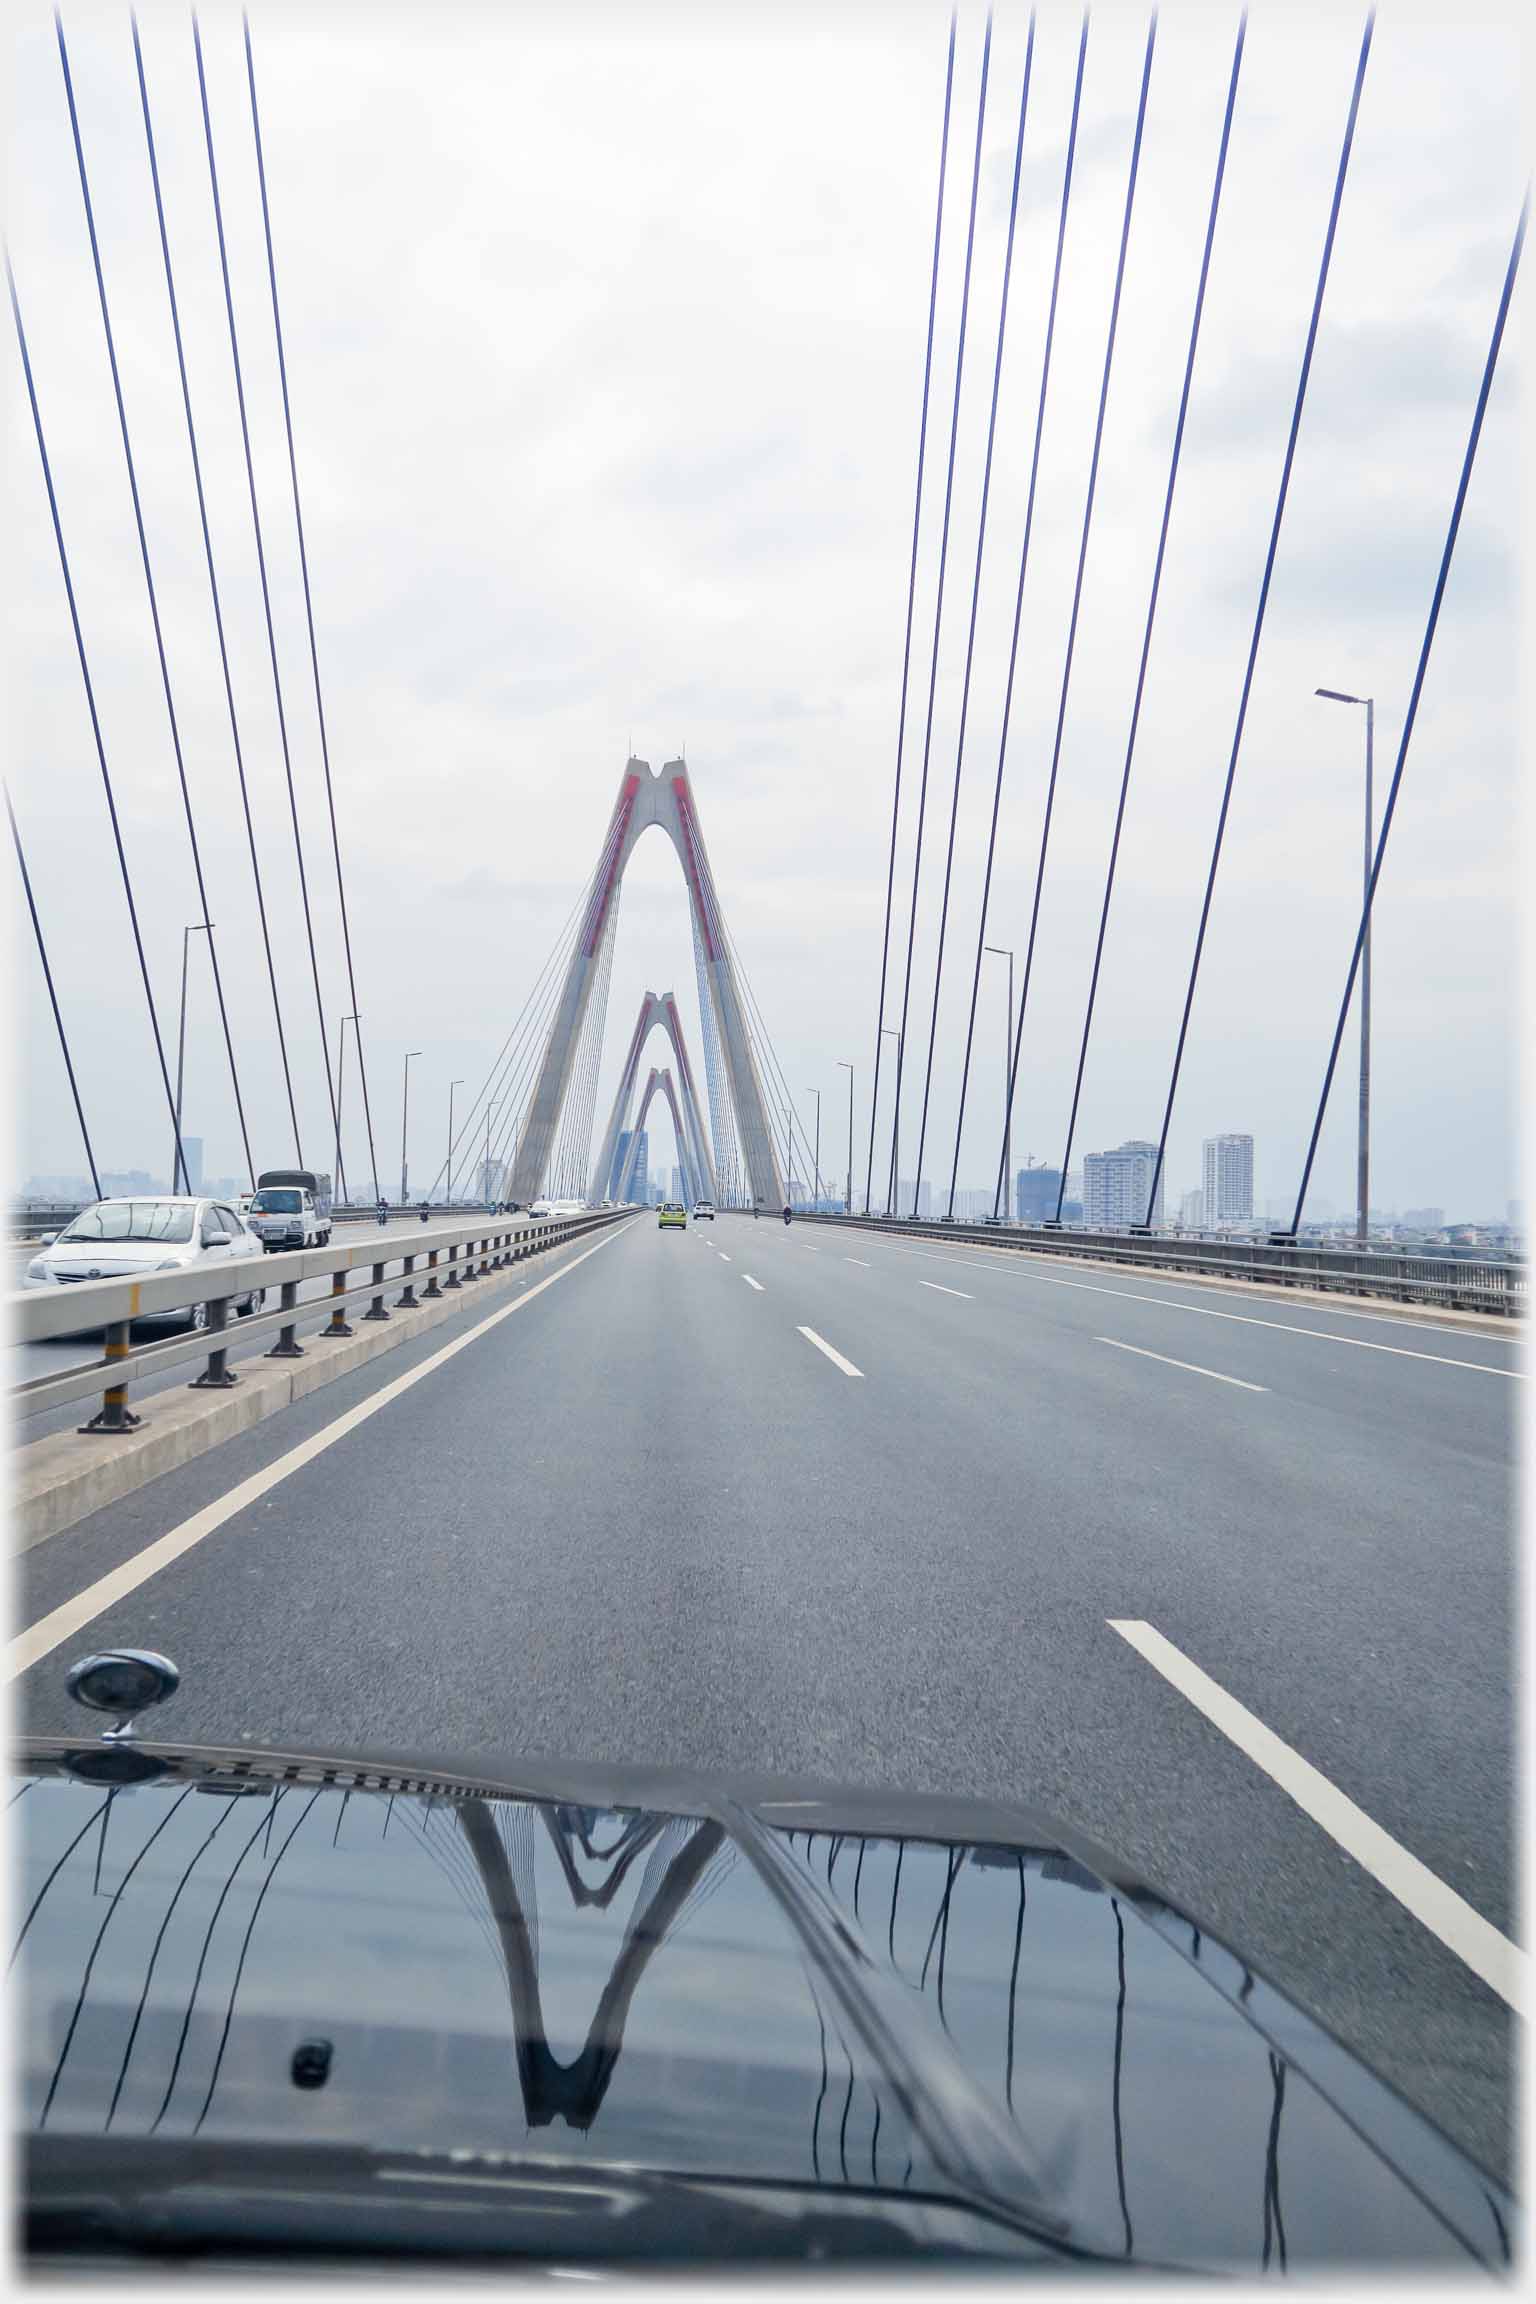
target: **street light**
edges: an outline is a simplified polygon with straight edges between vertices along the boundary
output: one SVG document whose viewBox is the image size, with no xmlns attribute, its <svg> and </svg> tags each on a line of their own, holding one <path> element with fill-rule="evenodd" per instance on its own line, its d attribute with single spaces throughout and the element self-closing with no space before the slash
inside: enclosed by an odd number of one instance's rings
<svg viewBox="0 0 1536 2304">
<path fill-rule="evenodd" d="M 337 1203 L 345 1205 L 347 1198 L 341 1155 L 341 1129 L 342 1093 L 346 1023 L 351 1022 L 356 1030 L 359 1019 L 356 1011 L 341 1017 L 339 1024 L 335 1119 L 336 1125 L 334 1158 L 335 1174 L 334 1190 Z"/>
<path fill-rule="evenodd" d="M 903 1034 L 900 1029 L 881 1026 L 881 1035 L 896 1037 L 898 1044 L 896 1080 L 898 1084 L 897 1104 L 892 1116 L 892 1145 L 890 1179 L 888 1188 L 887 1217 L 891 1215 L 897 1187 L 898 1148 L 897 1135 L 899 1123 L 899 1085 L 902 1074 L 903 1048 Z"/>
<path fill-rule="evenodd" d="M 215 924 L 205 920 L 184 927 L 180 999 L 180 1015 L 175 1106 L 175 1140 L 173 1148 L 173 1191 L 179 1174 L 183 1191 L 191 1192 L 182 1146 L 182 1113 L 189 942 L 191 933 L 210 932 Z"/>
<path fill-rule="evenodd" d="M 1371 929 L 1368 909 L 1373 858 L 1373 767 L 1374 699 L 1320 687 L 1314 691 L 1319 698 L 1365 707 L 1366 720 L 1364 826 L 1364 885 L 1366 906 L 1360 977 L 1360 1052 L 1357 1165 L 1357 1240 L 1364 1244 L 1369 1238 L 1369 1138 L 1371 951 Z"/>
<path fill-rule="evenodd" d="M 402 1120 L 402 1157 L 400 1195 L 402 1207 L 408 1204 L 407 1175 L 406 1133 L 408 1107 L 408 1069 L 410 1061 L 421 1054 L 420 1049 L 405 1053 L 403 1073 Z"/>
<path fill-rule="evenodd" d="M 1013 1181 L 1011 1169 L 1011 1098 L 1009 1094 L 1009 1083 L 1012 1066 L 1011 1048 L 1014 974 L 1014 952 L 1012 948 L 985 946 L 985 951 L 1008 959 L 1008 1008 L 1005 1023 L 1005 1071 L 1004 1075 L 1005 1097 L 1004 1173 L 1005 1179 L 1004 1206 L 1005 1222 L 1010 1214 L 1009 1206 L 1013 1193 Z"/>
<path fill-rule="evenodd" d="M 813 1154 L 813 1207 L 819 1202 L 821 1191 L 819 1171 L 819 1149 L 821 1098 L 820 1088 L 814 1088 L 805 1092 L 816 1095 L 816 1116 L 815 1139 Z"/>
<path fill-rule="evenodd" d="M 462 1077 L 451 1082 L 449 1090 L 448 1125 L 448 1151 L 445 1172 L 444 1207 L 450 1205 L 454 1138 L 453 1127 L 453 1100 L 456 1087 L 464 1083 Z"/>
<path fill-rule="evenodd" d="M 851 1217 L 852 1212 L 854 1086 L 854 1066 L 845 1060 L 836 1060 L 838 1067 L 849 1071 L 848 1169 L 845 1213 Z"/>
</svg>

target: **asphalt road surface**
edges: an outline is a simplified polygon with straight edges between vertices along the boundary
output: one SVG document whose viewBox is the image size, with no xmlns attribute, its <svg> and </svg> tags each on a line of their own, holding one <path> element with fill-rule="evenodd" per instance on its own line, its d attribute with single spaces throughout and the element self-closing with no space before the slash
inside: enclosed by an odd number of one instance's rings
<svg viewBox="0 0 1536 2304">
<path fill-rule="evenodd" d="M 1026 1800 L 1076 1822 L 1241 1950 L 1506 2181 L 1514 2175 L 1513 2069 L 1525 1955 L 1515 1951 L 1514 1476 L 1523 1383 L 1519 1339 L 1437 1321 L 832 1227 L 735 1218 L 663 1233 L 648 1215 L 532 1265 L 527 1280 L 19 1559 L 16 1625 L 56 1644 L 22 1670 L 19 1724 L 43 1732 L 81 1725 L 61 1689 L 70 1656 L 113 1641 L 167 1650 L 184 1677 L 157 1729 L 193 1740 L 370 1744 L 514 1763 L 523 1755 L 773 1771 Z M 416 1368 L 421 1377 L 292 1469 L 287 1453 Z M 245 1482 L 239 1497 L 158 1569 L 140 1556 Z"/>
</svg>

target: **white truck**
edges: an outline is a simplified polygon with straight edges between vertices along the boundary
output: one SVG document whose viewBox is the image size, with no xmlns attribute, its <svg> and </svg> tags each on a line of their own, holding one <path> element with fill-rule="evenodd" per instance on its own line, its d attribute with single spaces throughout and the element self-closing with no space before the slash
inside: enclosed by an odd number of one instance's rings
<svg viewBox="0 0 1536 2304">
<path fill-rule="evenodd" d="M 331 1177 L 327 1174 L 297 1169 L 263 1172 L 258 1178 L 246 1221 L 270 1252 L 327 1245 L 330 1239 L 332 1224 Z"/>
</svg>

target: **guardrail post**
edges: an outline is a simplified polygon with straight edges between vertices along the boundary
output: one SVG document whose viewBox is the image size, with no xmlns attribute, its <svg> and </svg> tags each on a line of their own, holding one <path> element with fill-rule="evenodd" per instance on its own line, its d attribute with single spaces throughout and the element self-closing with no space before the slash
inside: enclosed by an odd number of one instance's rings
<svg viewBox="0 0 1536 2304">
<path fill-rule="evenodd" d="M 464 1242 L 461 1260 L 461 1276 L 463 1284 L 469 1286 L 477 1277 L 475 1266 L 475 1248 L 473 1240 Z"/>
<path fill-rule="evenodd" d="M 331 1295 L 332 1310 L 330 1319 L 322 1334 L 325 1338 L 348 1338 L 355 1332 L 345 1321 L 346 1271 L 342 1269 L 333 1272 Z"/>
<path fill-rule="evenodd" d="M 383 1296 L 385 1266 L 383 1260 L 372 1264 L 372 1286 L 374 1291 L 369 1311 L 363 1317 L 366 1322 L 387 1321 L 391 1316 L 384 1303 Z"/>
<path fill-rule="evenodd" d="M 397 1308 L 416 1308 L 417 1302 L 412 1280 L 415 1258 L 411 1255 L 407 1255 L 404 1260 L 403 1274 L 404 1278 L 404 1286 L 401 1294 L 397 1300 Z"/>
<path fill-rule="evenodd" d="M 458 1244 L 451 1244 L 448 1250 L 447 1278 L 445 1284 L 445 1292 L 457 1291 L 461 1288 L 462 1282 L 458 1269 Z"/>
<path fill-rule="evenodd" d="M 489 1236 L 482 1236 L 479 1245 L 480 1255 L 478 1277 L 487 1277 L 490 1268 L 488 1252 L 490 1245 Z"/>
<path fill-rule="evenodd" d="M 104 1388 L 102 1409 L 77 1431 L 90 1435 L 126 1433 L 139 1427 L 143 1419 L 128 1410 L 126 1384 Z M 106 1331 L 104 1356 L 108 1364 L 126 1358 L 130 1350 L 130 1322 L 124 1321 L 109 1325 Z"/>
<path fill-rule="evenodd" d="M 240 1380 L 227 1366 L 227 1347 L 224 1341 L 228 1324 L 229 1298 L 220 1298 L 208 1303 L 208 1335 L 214 1340 L 206 1370 L 188 1388 L 232 1388 Z"/>
<path fill-rule="evenodd" d="M 428 1272 L 427 1281 L 423 1291 L 423 1300 L 440 1298 L 442 1292 L 437 1273 L 438 1251 L 434 1249 L 428 1253 Z"/>
<path fill-rule="evenodd" d="M 295 1323 L 289 1322 L 281 1327 L 278 1340 L 265 1356 L 269 1357 L 286 1358 L 303 1356 L 303 1350 L 296 1342 Z M 281 1283 L 280 1296 L 280 1309 L 285 1312 L 292 1311 L 297 1304 L 298 1284 L 294 1281 Z"/>
</svg>

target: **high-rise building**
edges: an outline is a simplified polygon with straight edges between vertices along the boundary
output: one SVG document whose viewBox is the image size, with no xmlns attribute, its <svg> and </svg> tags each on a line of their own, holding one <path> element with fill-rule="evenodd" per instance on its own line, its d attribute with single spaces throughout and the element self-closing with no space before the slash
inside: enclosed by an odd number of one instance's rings
<svg viewBox="0 0 1536 2304">
<path fill-rule="evenodd" d="M 187 1192 L 195 1195 L 202 1191 L 203 1158 L 203 1139 L 183 1134 L 181 1140 Z"/>
<path fill-rule="evenodd" d="M 1205 1199 L 1203 1187 L 1195 1187 L 1181 1193 L 1179 1208 L 1180 1229 L 1197 1231 L 1202 1230 L 1205 1224 Z"/>
<path fill-rule="evenodd" d="M 677 1163 L 673 1163 L 670 1170 L 670 1196 L 673 1202 L 680 1203 L 685 1200 L 685 1193 L 682 1169 Z"/>
<path fill-rule="evenodd" d="M 1203 1175 L 1204 1223 L 1209 1230 L 1231 1224 L 1253 1221 L 1253 1138 L 1247 1134 L 1224 1134 L 1203 1140 Z"/>
<path fill-rule="evenodd" d="M 1038 1225 L 1055 1220 L 1062 1182 L 1061 1171 L 1053 1167 L 1031 1166 L 1018 1170 L 1015 1179 L 1015 1214 L 1018 1221 L 1027 1224 Z"/>
<path fill-rule="evenodd" d="M 630 1148 L 638 1141 L 638 1150 L 635 1155 L 634 1174 L 631 1187 L 631 1198 L 642 1205 L 649 1205 L 652 1197 L 648 1163 L 648 1130 L 643 1128 L 637 1131 L 624 1131 L 624 1160 L 626 1165 Z M 621 1164 L 620 1177 L 622 1182 L 623 1168 Z"/>
<path fill-rule="evenodd" d="M 914 1184 L 912 1179 L 898 1179 L 895 1213 L 904 1217 L 914 1213 Z M 928 1220 L 932 1213 L 932 1188 L 929 1180 L 922 1180 L 915 1186 L 916 1200 L 915 1214 L 922 1220 Z"/>
<path fill-rule="evenodd" d="M 1403 1212 L 1402 1223 L 1408 1229 L 1418 1231 L 1438 1231 L 1443 1229 L 1445 1221 L 1444 1210 L 1440 1207 L 1409 1208 Z"/>
<path fill-rule="evenodd" d="M 1082 1166 L 1084 1221 L 1090 1229 L 1139 1225 L 1148 1220 L 1147 1201 L 1157 1160 L 1157 1145 L 1141 1140 L 1130 1140 L 1106 1152 L 1086 1155 Z M 1154 1226 L 1161 1224 L 1163 1212 L 1163 1181 L 1159 1175 L 1156 1199 L 1149 1218 Z"/>
</svg>

